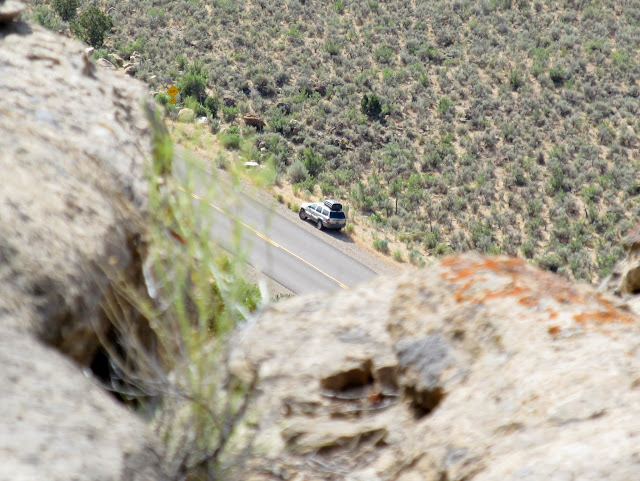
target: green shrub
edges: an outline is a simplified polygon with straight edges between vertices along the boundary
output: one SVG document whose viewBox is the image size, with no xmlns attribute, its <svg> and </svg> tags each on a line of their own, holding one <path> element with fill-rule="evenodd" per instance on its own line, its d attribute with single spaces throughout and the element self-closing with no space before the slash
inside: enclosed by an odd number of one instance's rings
<svg viewBox="0 0 640 481">
<path fill-rule="evenodd" d="M 33 20 L 40 25 L 44 27 L 53 31 L 59 31 L 62 27 L 62 23 L 59 18 L 55 15 L 53 10 L 47 6 L 43 5 L 34 7 L 33 12 Z"/>
<path fill-rule="evenodd" d="M 510 86 L 513 91 L 517 91 L 520 87 L 524 85 L 524 81 L 519 71 L 514 69 L 510 73 L 509 78 L 509 82 Z"/>
<path fill-rule="evenodd" d="M 365 94 L 361 101 L 361 112 L 366 115 L 370 117 L 375 118 L 379 116 L 382 112 L 382 107 L 379 99 L 377 95 L 373 94 L 369 95 Z"/>
<path fill-rule="evenodd" d="M 455 105 L 453 101 L 447 97 L 442 97 L 439 101 L 437 106 L 437 110 L 440 115 L 443 115 L 453 109 L 454 105 Z"/>
<path fill-rule="evenodd" d="M 394 50 L 388 46 L 383 46 L 374 50 L 373 55 L 374 59 L 379 63 L 383 64 L 387 64 L 391 63 L 395 54 Z"/>
<path fill-rule="evenodd" d="M 204 105 L 209 112 L 212 117 L 217 118 L 218 114 L 218 111 L 220 107 L 220 101 L 217 97 L 213 97 L 207 96 L 204 101 Z"/>
<path fill-rule="evenodd" d="M 521 251 L 525 258 L 530 259 L 534 258 L 535 250 L 535 244 L 532 242 L 525 242 L 521 247 Z"/>
<path fill-rule="evenodd" d="M 355 229 L 354 225 L 351 223 L 347 223 L 345 227 L 344 226 L 344 231 L 347 235 L 351 235 L 354 233 Z"/>
<path fill-rule="evenodd" d="M 91 6 L 81 13 L 77 20 L 72 20 L 70 27 L 74 35 L 94 47 L 102 46 L 105 34 L 109 32 L 113 27 L 113 23 L 110 17 L 97 7 Z"/>
<path fill-rule="evenodd" d="M 399 250 L 394 250 L 393 254 L 392 255 L 394 261 L 398 262 L 402 262 L 404 261 L 402 252 Z"/>
<path fill-rule="evenodd" d="M 207 116 L 210 115 L 210 111 L 204 106 L 193 96 L 189 96 L 185 98 L 183 102 L 185 107 L 194 110 L 194 116 L 197 117 Z M 236 131 L 231 133 L 237 133 Z"/>
<path fill-rule="evenodd" d="M 78 0 L 54 0 L 53 5 L 54 9 L 58 14 L 64 21 L 68 21 L 76 17 L 78 5 Z"/>
<path fill-rule="evenodd" d="M 434 250 L 434 253 L 436 256 L 440 256 L 448 254 L 452 252 L 452 250 L 445 242 L 438 244 Z"/>
<path fill-rule="evenodd" d="M 176 85 L 182 96 L 193 96 L 200 102 L 204 101 L 206 95 L 207 79 L 207 75 L 203 68 L 202 64 L 195 60 L 189 67 L 187 71 L 180 79 Z"/>
<path fill-rule="evenodd" d="M 561 67 L 553 67 L 549 69 L 549 77 L 556 86 L 562 85 L 565 81 L 565 74 L 566 76 L 564 69 Z"/>
<path fill-rule="evenodd" d="M 157 103 L 161 105 L 166 106 L 170 105 L 170 101 L 171 97 L 167 94 L 163 92 L 157 94 L 154 98 Z"/>
<path fill-rule="evenodd" d="M 306 180 L 309 175 L 308 171 L 306 167 L 300 160 L 297 160 L 288 168 L 287 172 L 290 179 L 293 184 L 297 184 Z"/>
<path fill-rule="evenodd" d="M 307 169 L 309 175 L 313 177 L 317 177 L 324 169 L 325 163 L 324 159 L 318 154 L 310 147 L 306 147 L 301 156 L 301 161 Z"/>
<path fill-rule="evenodd" d="M 328 39 L 325 43 L 325 50 L 331 55 L 338 55 L 340 52 L 342 47 L 340 43 L 341 42 L 336 41 L 332 39 Z"/>
<path fill-rule="evenodd" d="M 383 238 L 377 238 L 373 240 L 373 246 L 376 250 L 385 254 L 389 254 L 389 249 L 388 240 Z"/>
<path fill-rule="evenodd" d="M 409 257 L 409 262 L 413 265 L 417 266 L 418 267 L 423 267 L 425 263 L 423 258 L 418 250 L 414 248 L 410 250 L 408 257 Z"/>
<path fill-rule="evenodd" d="M 221 109 L 224 121 L 227 122 L 233 122 L 236 118 L 238 116 L 239 110 L 237 107 L 227 106 L 222 106 Z"/>
<path fill-rule="evenodd" d="M 225 132 L 220 134 L 219 137 L 221 143 L 225 148 L 230 150 L 239 148 L 241 143 L 241 139 L 239 134 Z"/>
</svg>

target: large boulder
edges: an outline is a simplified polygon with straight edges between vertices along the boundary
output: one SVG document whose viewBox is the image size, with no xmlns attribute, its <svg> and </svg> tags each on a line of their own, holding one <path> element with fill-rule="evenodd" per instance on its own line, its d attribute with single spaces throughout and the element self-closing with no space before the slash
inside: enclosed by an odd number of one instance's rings
<svg viewBox="0 0 640 481">
<path fill-rule="evenodd" d="M 615 298 L 528 265 L 517 259 L 467 255 L 445 258 L 429 268 L 388 279 L 378 279 L 349 291 L 298 298 L 274 305 L 238 334 L 232 357 L 233 372 L 246 378 L 254 365 L 261 376 L 255 408 L 258 454 L 246 479 L 269 479 L 276 474 L 284 479 L 325 480 L 464 480 L 636 479 L 640 464 L 635 438 L 640 434 L 640 332 L 638 318 L 621 308 Z"/>
<path fill-rule="evenodd" d="M 144 218 L 148 203 L 144 170 L 151 153 L 150 128 L 142 105 L 146 95 L 144 86 L 112 71 L 98 69 L 89 61 L 82 45 L 34 25 L 16 21 L 0 26 L 0 84 L 3 88 L 0 110 L 0 163 L 3 182 L 0 191 L 0 338 L 0 380 L 4 389 L 0 401 L 0 479 L 99 480 L 134 479 L 162 479 L 161 469 L 143 423 L 101 388 L 88 368 L 104 358 L 102 341 L 113 334 L 113 310 L 117 289 L 123 285 L 144 290 L 141 250 L 145 237 Z"/>
</svg>

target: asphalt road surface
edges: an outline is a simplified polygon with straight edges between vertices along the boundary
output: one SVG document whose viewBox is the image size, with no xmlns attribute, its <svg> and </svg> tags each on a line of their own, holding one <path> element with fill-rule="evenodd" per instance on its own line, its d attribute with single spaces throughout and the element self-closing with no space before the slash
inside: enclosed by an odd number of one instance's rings
<svg viewBox="0 0 640 481">
<path fill-rule="evenodd" d="M 187 156 L 176 153 L 173 166 L 174 174 L 183 192 L 191 197 L 196 208 L 201 209 L 203 226 L 210 231 L 211 239 L 230 253 L 244 256 L 247 263 L 296 294 L 345 289 L 376 276 L 375 272 L 322 240 L 322 235 L 331 235 L 322 230 L 320 237 L 301 229 L 302 220 L 297 224 L 279 215 L 269 205 L 264 205 L 240 192 L 233 192 L 229 184 L 214 178 Z"/>
</svg>

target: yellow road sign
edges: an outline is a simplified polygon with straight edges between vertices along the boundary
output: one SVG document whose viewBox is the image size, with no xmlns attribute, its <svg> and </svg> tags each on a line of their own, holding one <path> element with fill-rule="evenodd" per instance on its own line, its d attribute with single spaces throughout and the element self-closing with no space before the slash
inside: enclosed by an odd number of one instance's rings
<svg viewBox="0 0 640 481">
<path fill-rule="evenodd" d="M 171 98 L 170 100 L 170 104 L 176 104 L 176 100 L 175 98 Z"/>
<path fill-rule="evenodd" d="M 173 85 L 167 90 L 167 93 L 172 97 L 173 97 L 178 93 L 178 89 Z"/>
</svg>

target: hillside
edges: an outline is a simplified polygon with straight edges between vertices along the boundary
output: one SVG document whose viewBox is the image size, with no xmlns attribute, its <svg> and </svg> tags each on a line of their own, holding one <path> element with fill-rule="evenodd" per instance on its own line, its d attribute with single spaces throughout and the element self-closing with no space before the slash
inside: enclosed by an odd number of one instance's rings
<svg viewBox="0 0 640 481">
<path fill-rule="evenodd" d="M 638 129 L 639 64 L 635 52 L 640 42 L 640 1 L 602 3 L 593 1 L 408 1 L 338 0 L 330 3 L 311 0 L 155 0 L 109 1 L 96 3 L 109 13 L 115 26 L 98 55 L 118 54 L 126 58 L 135 50 L 143 56 L 135 75 L 157 90 L 164 90 L 189 71 L 206 74 L 210 96 L 228 100 L 219 115 L 227 122 L 240 122 L 239 114 L 256 111 L 269 125 L 254 143 L 272 155 L 282 181 L 296 183 L 296 188 L 342 199 L 392 236 L 404 240 L 415 255 L 440 255 L 452 249 L 518 255 L 570 277 L 595 281 L 607 274 L 622 254 L 617 244 L 638 213 Z"/>
</svg>

